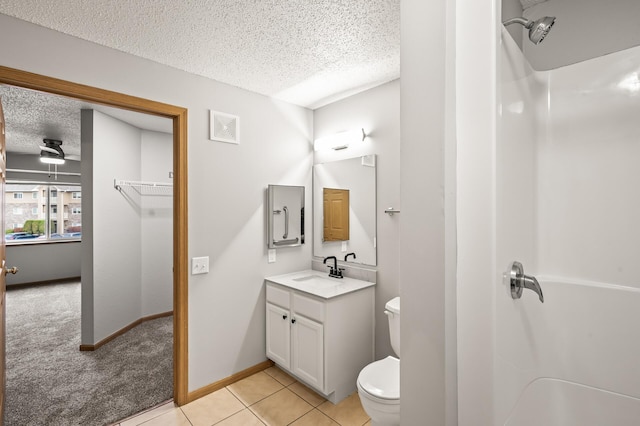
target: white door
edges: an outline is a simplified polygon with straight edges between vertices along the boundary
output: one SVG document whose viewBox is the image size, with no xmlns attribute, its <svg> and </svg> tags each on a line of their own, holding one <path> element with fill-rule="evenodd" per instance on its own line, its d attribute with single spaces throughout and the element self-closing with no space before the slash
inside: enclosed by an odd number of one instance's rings
<svg viewBox="0 0 640 426">
<path fill-rule="evenodd" d="M 274 305 L 267 303 L 266 328 L 266 356 L 281 366 L 288 369 L 290 368 L 291 343 L 291 337 L 290 318 L 289 311 Z"/>
<path fill-rule="evenodd" d="M 292 345 L 293 349 L 292 368 L 293 373 L 305 381 L 310 385 L 320 389 L 324 389 L 324 346 L 323 325 L 301 316 L 294 316 L 291 326 L 292 330 Z"/>
</svg>

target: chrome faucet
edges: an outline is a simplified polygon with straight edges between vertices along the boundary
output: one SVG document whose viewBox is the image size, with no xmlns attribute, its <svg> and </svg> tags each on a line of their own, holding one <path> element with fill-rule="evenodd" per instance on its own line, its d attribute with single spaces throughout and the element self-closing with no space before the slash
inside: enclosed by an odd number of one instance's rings
<svg viewBox="0 0 640 426">
<path fill-rule="evenodd" d="M 524 288 L 532 290 L 538 295 L 540 302 L 544 303 L 544 298 L 542 290 L 537 279 L 533 276 L 524 275 L 523 265 L 519 262 L 513 262 L 510 271 L 508 271 L 510 280 L 511 294 L 513 299 L 519 299 L 521 296 Z"/>
<path fill-rule="evenodd" d="M 328 260 L 333 259 L 334 265 L 335 266 L 330 267 L 329 277 L 339 278 L 343 278 L 343 274 L 342 273 L 343 269 L 342 268 L 338 268 L 337 263 L 337 258 L 334 256 L 329 256 L 324 259 L 323 263 L 326 265 Z"/>
</svg>

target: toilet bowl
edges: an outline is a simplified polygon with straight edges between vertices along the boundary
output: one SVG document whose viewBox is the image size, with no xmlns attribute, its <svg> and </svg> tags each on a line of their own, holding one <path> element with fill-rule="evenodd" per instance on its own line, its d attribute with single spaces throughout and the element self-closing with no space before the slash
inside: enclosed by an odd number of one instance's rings
<svg viewBox="0 0 640 426">
<path fill-rule="evenodd" d="M 363 408 L 370 418 L 372 426 L 395 426 L 400 425 L 400 360 L 391 355 L 381 360 L 376 361 L 364 367 L 359 374 L 357 381 L 358 394 Z M 399 327 L 400 321 L 400 298 L 396 297 L 388 302 L 385 306 L 389 322 L 390 338 L 392 347 L 396 354 L 400 355 Z"/>
<path fill-rule="evenodd" d="M 400 401 L 399 395 L 400 391 L 399 386 L 400 370 L 399 359 L 389 356 L 386 358 L 372 363 L 366 366 L 360 373 L 358 377 L 357 384 L 358 392 L 363 408 L 372 420 L 372 426 L 388 426 L 399 425 Z"/>
</svg>

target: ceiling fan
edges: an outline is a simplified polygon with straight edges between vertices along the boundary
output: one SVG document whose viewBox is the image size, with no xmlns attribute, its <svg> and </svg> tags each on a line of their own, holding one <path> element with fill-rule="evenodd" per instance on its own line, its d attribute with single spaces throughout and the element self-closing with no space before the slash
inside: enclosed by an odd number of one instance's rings
<svg viewBox="0 0 640 426">
<path fill-rule="evenodd" d="M 43 139 L 44 145 L 40 147 L 40 161 L 46 164 L 52 164 L 57 165 L 64 164 L 66 159 L 79 161 L 81 157 L 72 155 L 65 155 L 65 154 L 61 147 L 62 141 L 60 140 L 44 138 L 46 139 Z"/>
</svg>

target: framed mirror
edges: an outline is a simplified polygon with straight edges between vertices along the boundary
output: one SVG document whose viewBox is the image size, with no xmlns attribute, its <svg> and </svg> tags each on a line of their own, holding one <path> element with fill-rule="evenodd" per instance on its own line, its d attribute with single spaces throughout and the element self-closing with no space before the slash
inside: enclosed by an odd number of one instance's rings
<svg viewBox="0 0 640 426">
<path fill-rule="evenodd" d="M 269 248 L 274 248 L 298 246 L 304 243 L 304 186 L 268 185 L 267 192 L 268 203 L 267 210 L 267 244 Z"/>
<path fill-rule="evenodd" d="M 318 257 L 335 256 L 342 261 L 348 253 L 355 253 L 348 257 L 348 262 L 373 266 L 377 265 L 376 234 L 376 158 L 374 154 L 360 157 L 313 165 L 313 215 L 314 229 L 313 254 Z"/>
</svg>

